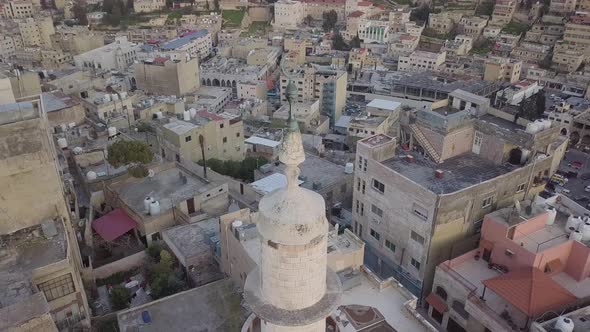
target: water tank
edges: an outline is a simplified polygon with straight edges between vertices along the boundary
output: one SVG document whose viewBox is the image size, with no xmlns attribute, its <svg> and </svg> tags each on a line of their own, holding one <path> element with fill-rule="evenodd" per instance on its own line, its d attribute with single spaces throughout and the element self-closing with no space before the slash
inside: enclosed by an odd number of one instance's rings
<svg viewBox="0 0 590 332">
<path fill-rule="evenodd" d="M 58 147 L 61 149 L 65 149 L 69 146 L 68 145 L 66 138 L 58 138 L 57 141 Z"/>
<path fill-rule="evenodd" d="M 119 98 L 117 94 L 112 94 L 111 97 L 113 101 L 117 101 Z"/>
<path fill-rule="evenodd" d="M 352 174 L 354 170 L 354 164 L 349 162 L 350 163 L 346 163 L 345 168 L 345 170 L 344 170 L 346 174 Z"/>
<path fill-rule="evenodd" d="M 573 332 L 574 328 L 574 323 L 571 319 L 566 317 L 561 316 L 557 318 L 555 325 L 555 329 L 561 332 Z"/>
<path fill-rule="evenodd" d="M 124 100 L 127 96 L 127 92 L 121 92 L 120 95 L 122 100 Z"/>
<path fill-rule="evenodd" d="M 553 207 L 549 207 L 545 210 L 548 212 L 548 218 L 546 222 L 546 225 L 552 225 L 554 224 L 557 213 L 556 209 Z"/>
<path fill-rule="evenodd" d="M 191 108 L 190 110 L 189 108 L 190 117 L 193 118 L 195 117 L 197 112 L 195 108 Z"/>
<path fill-rule="evenodd" d="M 571 239 L 575 241 L 581 242 L 583 238 L 583 236 L 581 232 L 577 230 L 572 232 L 571 231 L 570 238 Z"/>
<path fill-rule="evenodd" d="M 144 211 L 147 213 L 149 213 L 150 208 L 150 204 L 153 202 L 153 198 L 149 196 L 147 196 L 144 200 Z"/>
<path fill-rule="evenodd" d="M 551 128 L 552 122 L 551 120 L 545 119 L 541 121 L 544 123 L 544 129 L 547 129 Z"/>
<path fill-rule="evenodd" d="M 521 149 L 521 156 L 520 163 L 523 164 L 527 161 L 531 153 L 531 151 L 526 149 Z"/>
<path fill-rule="evenodd" d="M 190 121 L 191 117 L 190 112 L 188 111 L 184 111 L 183 114 L 183 120 L 186 121 Z"/>
<path fill-rule="evenodd" d="M 157 119 L 163 119 L 163 113 L 161 111 L 157 111 L 159 112 L 156 112 L 156 115 Z"/>
<path fill-rule="evenodd" d="M 105 94 L 103 97 L 103 101 L 106 102 L 110 102 L 111 100 L 111 95 L 109 94 Z"/>
<path fill-rule="evenodd" d="M 87 179 L 91 181 L 96 179 L 97 177 L 97 176 L 96 172 L 92 171 L 88 171 L 86 175 Z"/>
<path fill-rule="evenodd" d="M 580 224 L 578 231 L 579 230 L 581 232 L 583 241 L 587 241 L 590 240 L 590 222 Z"/>
<path fill-rule="evenodd" d="M 578 229 L 578 226 L 582 223 L 582 219 L 580 217 L 576 216 L 570 216 L 567 221 L 566 223 L 565 230 L 567 234 L 569 234 L 574 230 Z"/>
<path fill-rule="evenodd" d="M 83 148 L 81 147 L 75 147 L 73 150 L 74 154 L 79 154 L 83 152 Z"/>
<path fill-rule="evenodd" d="M 114 137 L 117 133 L 117 128 L 115 127 L 108 127 L 108 136 L 110 137 Z"/>
<path fill-rule="evenodd" d="M 537 124 L 536 124 L 533 122 L 529 122 L 526 126 L 525 132 L 532 134 L 536 133 L 538 131 L 537 127 L 538 128 Z"/>
<path fill-rule="evenodd" d="M 149 210 L 150 215 L 153 216 L 158 215 L 160 212 L 160 205 L 159 201 L 154 201 L 150 203 Z"/>
<path fill-rule="evenodd" d="M 232 228 L 235 229 L 242 226 L 243 224 L 241 220 L 236 220 L 232 222 Z"/>
</svg>

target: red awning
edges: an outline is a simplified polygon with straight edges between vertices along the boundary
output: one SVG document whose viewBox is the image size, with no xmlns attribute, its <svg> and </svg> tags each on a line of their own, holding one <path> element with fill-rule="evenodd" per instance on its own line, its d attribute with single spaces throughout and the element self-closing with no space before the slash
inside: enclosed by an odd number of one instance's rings
<svg viewBox="0 0 590 332">
<path fill-rule="evenodd" d="M 104 239 L 108 241 L 112 241 L 116 239 L 130 230 L 137 227 L 137 223 L 122 209 L 118 208 L 103 216 L 97 219 L 92 222 L 92 228 Z"/>
<path fill-rule="evenodd" d="M 448 311 L 448 306 L 443 299 L 438 296 L 438 295 L 434 293 L 430 293 L 426 298 L 426 302 L 433 306 L 438 312 L 443 313 L 447 311 Z"/>
</svg>

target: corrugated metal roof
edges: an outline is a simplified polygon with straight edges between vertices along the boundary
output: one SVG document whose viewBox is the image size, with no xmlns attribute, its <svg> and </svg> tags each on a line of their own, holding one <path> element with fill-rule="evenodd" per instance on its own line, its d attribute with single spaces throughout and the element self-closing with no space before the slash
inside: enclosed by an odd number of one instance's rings
<svg viewBox="0 0 590 332">
<path fill-rule="evenodd" d="M 268 139 L 255 136 L 253 136 L 245 140 L 245 143 L 258 145 L 262 145 L 274 148 L 280 144 L 280 143 L 281 142 Z"/>
<path fill-rule="evenodd" d="M 395 101 L 380 99 L 374 99 L 369 103 L 368 102 L 367 107 L 371 107 L 388 110 L 392 111 L 397 109 L 401 104 L 401 103 Z"/>
<path fill-rule="evenodd" d="M 164 50 L 173 50 L 181 47 L 196 39 L 201 38 L 209 34 L 208 30 L 204 29 L 200 30 L 198 30 L 187 34 L 182 37 L 172 40 L 164 44 L 160 47 Z"/>
<path fill-rule="evenodd" d="M 137 227 L 137 223 L 122 209 L 118 208 L 92 222 L 92 228 L 104 239 L 108 241 L 112 241 L 118 238 L 133 228 Z"/>
</svg>

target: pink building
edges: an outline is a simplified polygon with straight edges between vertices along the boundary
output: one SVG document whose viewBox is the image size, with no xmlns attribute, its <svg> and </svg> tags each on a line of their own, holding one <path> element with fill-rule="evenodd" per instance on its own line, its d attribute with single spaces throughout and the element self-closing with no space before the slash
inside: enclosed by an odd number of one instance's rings
<svg viewBox="0 0 590 332">
<path fill-rule="evenodd" d="M 554 319 L 553 312 L 566 312 L 590 296 L 590 224 L 587 218 L 589 212 L 566 197 L 556 196 L 546 200 L 538 199 L 531 207 L 529 203 L 496 211 L 484 217 L 479 248 L 453 259 L 444 262 L 437 267 L 431 294 L 426 297 L 429 318 L 435 323 L 450 331 L 467 331 L 474 332 L 527 330 L 533 320 Z M 586 215 L 587 227 L 583 220 Z M 573 216 L 581 216 L 574 220 Z"/>
</svg>

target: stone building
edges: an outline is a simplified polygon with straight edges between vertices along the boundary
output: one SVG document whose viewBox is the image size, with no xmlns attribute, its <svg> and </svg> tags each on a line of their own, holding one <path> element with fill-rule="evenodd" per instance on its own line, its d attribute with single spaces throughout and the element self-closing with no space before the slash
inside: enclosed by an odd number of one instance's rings
<svg viewBox="0 0 590 332">
<path fill-rule="evenodd" d="M 84 53 L 100 47 L 104 46 L 104 36 L 100 33 L 91 31 L 86 27 L 74 26 L 76 27 L 61 27 L 56 30 L 55 34 L 51 35 L 51 40 L 54 47 L 58 47 L 62 50 L 71 54 L 72 56 Z"/>
<path fill-rule="evenodd" d="M 511 83 L 515 83 L 520 79 L 522 67 L 522 61 L 506 58 L 496 57 L 492 57 L 487 59 L 485 63 L 484 76 L 484 80 L 489 81 L 505 80 Z"/>
<path fill-rule="evenodd" d="M 498 25 L 506 25 L 511 21 L 513 16 L 516 9 L 516 1 L 510 0 L 500 0 L 495 2 L 493 13 L 492 12 L 491 24 Z"/>
<path fill-rule="evenodd" d="M 407 72 L 433 71 L 437 71 L 441 65 L 445 62 L 446 56 L 446 52 L 440 52 L 414 51 L 410 55 L 404 56 L 399 56 L 398 67 L 398 71 Z"/>
<path fill-rule="evenodd" d="M 74 62 L 76 66 L 81 69 L 90 68 L 88 69 L 103 70 L 114 70 L 125 71 L 137 58 L 137 54 L 139 50 L 139 46 L 128 41 L 126 37 L 118 37 L 114 42 L 78 55 L 74 56 Z"/>
<path fill-rule="evenodd" d="M 486 213 L 513 203 L 514 199 L 530 198 L 544 189 L 545 179 L 555 172 L 565 152 L 567 141 L 559 136 L 559 128 L 553 127 L 532 133 L 525 130 L 528 122 L 521 118 L 514 122 L 514 115 L 489 108 L 489 100 L 457 89 L 449 95 L 448 105 L 434 110 L 420 110 L 410 117 L 408 125 L 402 125 L 401 150 L 396 148 L 396 139 L 381 134 L 358 142 L 353 205 L 353 231 L 366 241 L 368 254 L 365 263 L 384 276 L 394 276 L 418 296 L 429 294 L 436 265 L 449 257 L 453 257 L 473 246 L 472 239 L 481 226 L 481 220 Z"/>
<path fill-rule="evenodd" d="M 32 1 L 12 0 L 13 1 L 8 1 L 2 4 L 2 7 L 0 7 L 2 10 L 1 15 L 6 18 L 10 18 L 14 19 L 32 17 L 36 12 L 36 8 L 34 8 Z"/>
<path fill-rule="evenodd" d="M 477 16 L 466 17 L 466 16 L 461 18 L 459 22 L 459 29 L 460 33 L 472 36 L 476 38 L 481 35 L 488 22 L 488 17 L 475 17 Z"/>
<path fill-rule="evenodd" d="M 133 2 L 133 8 L 135 13 L 145 13 L 162 10 L 162 9 L 166 8 L 166 4 L 165 0 L 138 0 Z"/>
<path fill-rule="evenodd" d="M 182 96 L 188 93 L 193 92 L 200 87 L 199 63 L 197 58 L 188 59 L 182 58 L 178 60 L 174 60 L 164 57 L 158 57 L 151 61 L 147 60 L 134 64 L 134 74 L 137 88 L 153 94 Z"/>
<path fill-rule="evenodd" d="M 303 23 L 303 20 L 305 16 L 304 3 L 299 1 L 289 0 L 280 0 L 275 3 L 275 10 L 273 26 L 280 29 L 289 29 L 293 30 Z"/>
<path fill-rule="evenodd" d="M 53 21 L 51 17 L 37 17 L 33 18 L 29 18 L 23 19 L 18 22 L 18 26 L 21 37 L 22 38 L 23 46 L 31 46 L 42 47 L 50 49 L 52 47 L 51 36 L 55 33 L 55 29 L 53 25 Z"/>
</svg>

